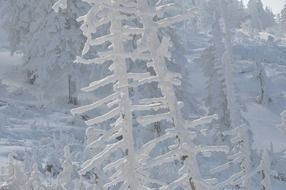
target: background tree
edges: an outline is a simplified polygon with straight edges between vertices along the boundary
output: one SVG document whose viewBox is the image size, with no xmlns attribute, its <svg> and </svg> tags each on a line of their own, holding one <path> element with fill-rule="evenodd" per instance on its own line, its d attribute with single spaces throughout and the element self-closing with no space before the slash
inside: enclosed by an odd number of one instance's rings
<svg viewBox="0 0 286 190">
<path fill-rule="evenodd" d="M 269 153 L 268 150 L 264 150 L 262 157 L 261 163 L 262 171 L 261 173 L 262 177 L 262 182 L 261 180 L 262 188 L 264 190 L 272 190 L 271 177 L 272 170 L 271 169 L 271 162 L 269 157 Z"/>
<path fill-rule="evenodd" d="M 274 15 L 272 11 L 267 7 L 268 8 L 264 9 L 263 4 L 261 0 L 250 0 L 247 5 L 247 9 L 250 16 L 250 20 L 251 28 L 258 31 L 261 31 L 275 24 Z"/>
<path fill-rule="evenodd" d="M 283 9 L 282 10 L 280 14 L 280 22 L 279 20 L 281 27 L 282 25 L 282 29 L 285 29 L 286 27 L 286 4 L 285 4 Z"/>
</svg>

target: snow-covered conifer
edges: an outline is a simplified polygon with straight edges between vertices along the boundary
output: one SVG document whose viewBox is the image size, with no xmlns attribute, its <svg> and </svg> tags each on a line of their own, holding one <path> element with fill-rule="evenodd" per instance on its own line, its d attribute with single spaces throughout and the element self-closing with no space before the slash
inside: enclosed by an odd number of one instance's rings
<svg viewBox="0 0 286 190">
<path fill-rule="evenodd" d="M 281 124 L 278 125 L 278 127 L 286 132 L 286 110 L 284 111 L 280 114 L 281 118 Z"/>
<path fill-rule="evenodd" d="M 29 178 L 28 179 L 26 183 L 26 189 L 37 190 L 43 190 L 41 189 L 45 188 L 42 184 L 40 177 L 41 174 L 40 173 L 38 169 L 38 165 L 36 164 L 34 164 L 32 168 L 32 171 Z"/>
<path fill-rule="evenodd" d="M 224 1 L 221 1 L 222 21 L 222 22 L 224 26 L 224 42 L 225 50 L 222 56 L 222 61 L 224 69 L 225 87 L 225 91 L 228 105 L 227 103 L 228 109 L 230 114 L 231 128 L 234 128 L 240 126 L 242 118 L 241 119 L 240 109 L 238 105 L 235 89 L 235 84 L 233 75 L 234 69 L 233 71 L 234 63 L 232 52 L 232 32 L 231 21 L 228 16 L 232 14 L 228 8 L 228 4 Z"/>
<path fill-rule="evenodd" d="M 197 0 L 199 1 L 195 1 L 195 6 L 198 7 L 199 11 L 198 18 L 196 19 L 198 24 L 199 24 L 199 27 L 202 31 L 203 32 L 212 30 L 212 26 L 214 23 L 216 19 L 216 13 L 217 5 L 218 1 L 216 0 L 208 1 L 210 0 Z M 232 20 L 231 25 L 235 28 L 239 28 L 242 22 L 246 19 L 247 15 L 246 10 L 245 12 L 244 6 L 242 2 L 237 0 L 228 0 L 229 7 L 228 7 L 232 13 L 233 14 L 229 15 L 228 19 Z"/>
<path fill-rule="evenodd" d="M 264 11 L 263 5 L 261 1 L 262 0 L 250 0 L 247 5 L 248 11 L 251 17 L 251 27 L 255 29 L 261 30 L 264 29 L 262 18 L 262 15 Z"/>
<path fill-rule="evenodd" d="M 12 172 L 8 179 L 0 188 L 4 189 L 15 190 L 25 190 L 26 180 L 27 182 L 26 176 L 22 170 L 22 168 L 18 165 L 14 159 L 14 155 L 13 154 L 9 154 L 8 158 L 9 160 L 9 168 L 10 172 Z"/>
<path fill-rule="evenodd" d="M 269 156 L 269 152 L 266 150 L 264 150 L 261 162 L 261 168 L 262 180 L 261 182 L 262 186 L 262 190 L 272 190 L 271 177 L 271 172 L 272 174 L 271 167 L 271 162 Z"/>
<path fill-rule="evenodd" d="M 32 157 L 29 151 L 25 151 L 24 156 L 24 172 L 27 173 L 31 172 L 31 171 L 33 167 L 32 161 Z"/>
<path fill-rule="evenodd" d="M 181 77 L 180 74 L 169 71 L 166 60 L 172 58 L 169 49 L 171 43 L 168 36 L 160 37 L 160 30 L 189 19 L 192 19 L 195 13 L 194 9 L 188 9 L 174 16 L 164 16 L 160 18 L 161 15 L 168 15 L 166 13 L 168 9 L 176 9 L 174 1 L 169 4 L 160 1 L 154 5 L 147 3 L 149 2 L 144 0 L 138 2 L 141 11 L 144 34 L 141 43 L 137 50 L 145 53 L 146 49 L 150 53 L 149 57 L 150 61 L 147 61 L 147 65 L 155 70 L 155 75 L 141 82 L 157 82 L 162 93 L 163 97 L 159 98 L 143 99 L 145 100 L 140 102 L 147 105 L 140 105 L 141 110 L 156 109 L 163 108 L 167 108 L 168 112 L 143 116 L 137 119 L 140 124 L 144 126 L 147 126 L 155 122 L 165 120 L 171 122 L 174 128 L 166 131 L 166 133 L 158 138 L 146 143 L 143 147 L 143 151 L 150 160 L 150 166 L 158 166 L 176 160 L 180 160 L 184 162 L 184 165 L 181 170 L 181 177 L 168 184 L 161 186 L 162 189 L 186 188 L 197 189 L 203 189 L 207 186 L 202 179 L 201 176 L 197 161 L 197 154 L 206 151 L 225 151 L 224 147 L 198 147 L 194 144 L 193 144 L 189 129 L 192 129 L 199 125 L 210 123 L 214 118 L 212 117 L 201 118 L 194 121 L 185 121 L 182 115 L 181 109 L 184 103 L 178 101 L 175 92 L 175 86 L 180 86 L 181 82 L 180 81 Z M 153 148 L 158 144 L 167 139 L 173 138 L 177 137 L 178 143 L 171 151 L 159 156 L 156 158 L 148 157 Z M 154 17 L 159 17 L 158 21 L 154 21 Z M 150 107 L 146 103 L 151 103 L 154 105 Z M 172 159 L 169 154 L 174 154 Z M 192 151 L 188 148 L 186 147 L 192 147 Z"/>
<path fill-rule="evenodd" d="M 83 181 L 82 175 L 81 177 L 80 175 L 80 179 L 76 181 L 75 190 L 86 190 L 86 187 Z"/>
<path fill-rule="evenodd" d="M 221 23 L 218 14 L 216 20 L 216 21 L 213 25 L 212 33 L 211 46 L 207 49 L 205 51 L 200 59 L 200 60 L 205 66 L 205 73 L 208 78 L 207 81 L 207 87 L 208 95 L 206 101 L 209 108 L 209 114 L 217 114 L 218 118 L 219 119 L 212 124 L 217 130 L 221 134 L 217 135 L 222 138 L 222 132 L 230 128 L 230 114 L 227 105 L 228 105 L 227 100 L 225 88 L 224 66 L 222 62 L 222 56 L 225 49 L 223 42 L 223 34 L 220 27 Z"/>
<path fill-rule="evenodd" d="M 129 80 L 142 80 L 150 75 L 147 73 L 128 73 L 127 67 L 126 58 L 132 58 L 136 59 L 137 55 L 134 53 L 130 53 L 124 48 L 124 44 L 128 41 L 130 35 L 143 32 L 137 28 L 130 28 L 130 26 L 124 26 L 124 20 L 127 19 L 126 14 L 130 14 L 135 3 L 131 1 L 90 1 L 91 8 L 86 15 L 79 18 L 78 20 L 83 22 L 82 30 L 87 39 L 82 53 L 83 57 L 78 57 L 77 62 L 85 64 L 108 64 L 112 63 L 109 68 L 109 73 L 103 79 L 93 82 L 87 87 L 82 89 L 86 92 L 91 92 L 109 84 L 113 84 L 113 88 L 109 95 L 102 99 L 89 105 L 74 110 L 71 112 L 80 114 L 101 107 L 109 108 L 110 111 L 87 121 L 87 125 L 91 126 L 106 122 L 110 124 L 109 129 L 97 129 L 102 134 L 100 138 L 93 141 L 87 145 L 89 148 L 104 147 L 101 151 L 94 155 L 82 165 L 81 174 L 84 174 L 98 167 L 100 171 L 105 162 L 103 169 L 108 175 L 112 171 L 116 171 L 104 185 L 104 190 L 114 186 L 121 186 L 121 189 L 129 189 L 134 190 L 143 188 L 144 184 L 140 183 L 139 160 L 138 161 L 134 147 L 132 108 L 132 103 L 129 97 Z M 103 51 L 98 53 L 98 57 L 91 59 L 83 58 L 88 53 L 92 46 L 98 46 L 107 42 L 110 43 L 109 47 Z M 110 22 L 109 31 L 102 35 L 94 38 L 94 36 L 101 26 L 107 25 Z M 108 156 L 116 152 L 122 152 L 122 156 L 113 160 L 106 160 Z M 99 22 L 94 22 L 97 17 Z M 110 123 L 110 120 L 114 120 L 114 123 Z"/>
<path fill-rule="evenodd" d="M 73 63 L 73 61 L 79 52 L 82 45 L 83 37 L 79 28 L 79 24 L 76 22 L 76 18 L 81 15 L 82 11 L 85 10 L 85 6 L 81 4 L 81 1 L 69 1 L 66 5 L 66 9 L 60 9 L 56 13 L 52 8 L 54 1 L 51 0 L 41 1 L 37 3 L 38 5 L 33 12 L 37 19 L 32 24 L 30 28 L 30 36 L 28 36 L 28 41 L 26 41 L 24 53 L 24 59 L 25 67 L 33 75 L 29 76 L 34 78 L 34 82 L 40 86 L 42 94 L 40 94 L 40 98 L 55 97 L 67 97 L 69 90 L 74 101 L 69 100 L 70 103 L 77 103 L 77 83 L 75 82 L 81 71 L 82 67 Z M 57 78 L 57 80 L 51 80 L 51 78 Z M 59 92 L 59 95 L 54 93 Z"/>
<path fill-rule="evenodd" d="M 282 28 L 283 29 L 285 30 L 286 28 L 286 4 L 285 4 L 283 9 L 282 10 L 280 14 L 280 20 L 279 21 Z"/>
<path fill-rule="evenodd" d="M 64 161 L 62 165 L 63 169 L 63 171 L 58 175 L 57 180 L 62 187 L 64 189 L 69 190 L 74 188 L 74 184 L 72 180 L 73 167 L 71 157 L 70 149 L 67 145 L 64 149 Z"/>
<path fill-rule="evenodd" d="M 18 50 L 22 50 L 25 45 L 25 41 L 27 38 L 29 34 L 31 25 L 35 18 L 34 19 L 33 9 L 34 11 L 36 5 L 34 0 L 28 1 L 30 0 L 13 0 L 9 1 L 2 2 L 2 6 L 5 7 L 3 11 L 4 11 L 3 16 L 4 14 L 5 22 L 5 30 L 7 31 L 9 43 L 10 43 L 10 50 L 12 54 L 16 51 Z"/>
<path fill-rule="evenodd" d="M 271 8 L 267 7 L 265 8 L 264 19 L 263 17 L 264 21 L 264 27 L 267 28 L 275 25 L 276 23 L 275 19 L 275 15 L 272 11 Z"/>
<path fill-rule="evenodd" d="M 6 30 L 9 36 L 10 48 L 12 53 L 19 49 L 23 54 L 24 64 L 24 68 L 27 73 L 27 83 L 40 85 L 41 89 L 40 98 L 67 98 L 69 92 L 69 103 L 77 104 L 78 78 L 81 72 L 85 72 L 86 76 L 82 80 L 86 79 L 91 71 L 86 72 L 87 67 L 85 66 L 74 64 L 73 61 L 80 51 L 84 39 L 79 28 L 80 25 L 76 22 L 76 18 L 80 16 L 87 8 L 86 4 L 81 1 L 72 0 L 53 5 L 55 0 L 12 0 L 6 2 L 5 15 Z M 87 68 L 92 71 L 92 66 Z M 56 13 L 52 8 L 58 11 Z"/>
<path fill-rule="evenodd" d="M 123 181 L 122 188 L 127 189 L 136 189 L 153 184 L 161 185 L 161 189 L 173 189 L 179 187 L 192 188 L 198 190 L 203 188 L 204 184 L 201 180 L 200 172 L 197 165 L 196 156 L 200 151 L 225 151 L 225 147 L 207 147 L 203 148 L 195 146 L 189 136 L 189 129 L 212 121 L 214 117 L 208 117 L 189 122 L 183 119 L 181 112 L 182 103 L 177 100 L 173 85 L 180 85 L 180 75 L 176 73 L 169 73 L 165 59 L 171 56 L 168 50 L 170 43 L 168 37 L 160 38 L 159 34 L 161 29 L 165 28 L 188 19 L 194 15 L 193 10 L 188 10 L 183 14 L 179 14 L 169 17 L 165 17 L 166 10 L 178 10 L 172 3 L 166 4 L 160 0 L 154 4 L 144 0 L 136 3 L 128 2 L 124 4 L 120 1 L 101 3 L 103 2 L 94 2 L 93 6 L 87 15 L 78 19 L 84 22 L 82 29 L 87 39 L 83 52 L 83 56 L 90 50 L 91 46 L 100 45 L 107 41 L 111 44 L 112 49 L 108 51 L 98 53 L 99 57 L 92 59 L 86 59 L 82 57 L 78 57 L 77 61 L 86 64 L 103 64 L 108 61 L 113 63 L 109 68 L 112 73 L 100 80 L 92 83 L 82 90 L 87 92 L 94 91 L 101 87 L 114 83 L 112 94 L 92 104 L 71 111 L 74 113 L 81 114 L 106 105 L 112 110 L 105 114 L 89 120 L 86 123 L 91 126 L 99 123 L 107 122 L 113 118 L 117 118 L 109 130 L 98 129 L 99 138 L 89 143 L 87 147 L 97 149 L 101 146 L 105 147 L 93 157 L 84 163 L 81 171 L 82 175 L 96 167 L 100 168 L 100 164 L 108 159 L 105 156 L 111 154 L 121 149 L 124 153 L 123 157 L 118 160 L 112 162 L 103 168 L 105 172 L 116 170 L 111 178 L 111 182 L 105 184 L 105 188 L 116 185 Z M 137 118 L 138 123 L 145 126 L 164 120 L 173 123 L 174 128 L 166 131 L 164 135 L 147 142 L 137 154 L 134 148 L 133 129 L 134 125 L 132 117 L 132 112 L 139 111 L 151 112 L 160 110 L 155 114 L 141 116 Z M 140 166 L 144 168 L 152 168 L 177 160 L 185 162 L 181 170 L 181 174 L 179 178 L 170 183 L 166 183 L 153 179 L 147 175 L 138 175 L 144 171 L 139 172 Z M 157 82 L 164 96 L 141 100 L 135 106 L 130 100 L 128 87 L 135 87 L 153 82 Z M 147 63 L 148 67 L 153 68 L 156 74 L 146 73 L 131 73 L 127 72 L 126 63 L 126 58 L 130 58 L 133 60 L 141 60 Z M 150 155 L 154 147 L 165 140 L 172 139 L 179 141 L 170 151 L 165 154 L 154 158 Z M 136 28 L 128 26 L 123 27 L 122 21 L 124 17 L 123 13 L 133 14 L 142 21 L 143 28 Z M 128 52 L 124 49 L 123 44 L 126 43 L 129 35 L 142 35 L 142 39 L 139 40 L 138 46 L 134 51 Z M 92 34 L 96 33 L 98 27 L 110 22 L 110 32 L 100 37 L 93 38 Z M 99 18 L 99 23 L 93 23 L 95 17 Z M 169 112 L 159 112 L 167 108 Z M 155 16 L 158 16 L 158 20 L 154 21 Z M 193 147 L 191 151 L 188 147 Z"/>
<path fill-rule="evenodd" d="M 212 34 L 211 45 L 205 52 L 201 58 L 201 62 L 205 63 L 205 73 L 208 78 L 207 85 L 208 94 L 207 99 L 207 104 L 209 107 L 209 114 L 218 114 L 218 121 L 215 125 L 222 138 L 223 131 L 231 129 L 240 126 L 241 122 L 241 116 L 237 100 L 235 89 L 235 84 L 233 78 L 233 66 L 234 62 L 232 56 L 232 34 L 231 32 L 234 26 L 230 24 L 232 21 L 229 16 L 232 13 L 227 4 L 220 0 L 216 2 L 218 6 L 215 11 L 215 21 L 213 24 Z"/>
<path fill-rule="evenodd" d="M 259 31 L 266 29 L 266 28 L 274 25 L 275 24 L 274 15 L 270 9 L 268 8 L 264 9 L 263 4 L 261 0 L 251 0 L 248 2 L 247 9 L 250 16 L 250 21 L 252 29 Z"/>
<path fill-rule="evenodd" d="M 249 131 L 245 126 L 241 126 L 229 131 L 226 131 L 225 134 L 231 136 L 232 150 L 231 150 L 229 155 L 228 156 L 228 162 L 215 168 L 211 170 L 211 173 L 215 174 L 223 171 L 231 169 L 233 167 L 239 167 L 238 172 L 234 173 L 224 181 L 217 184 L 214 188 L 215 189 L 220 189 L 228 187 L 236 187 L 243 188 L 246 190 L 250 190 L 252 189 L 251 182 L 251 177 L 256 173 L 253 173 L 251 166 L 251 147 Z"/>
<path fill-rule="evenodd" d="M 232 30 L 234 26 L 230 24 L 232 21 L 229 16 L 231 13 L 228 3 L 222 0 L 218 1 L 218 8 L 216 12 L 216 22 L 214 23 L 213 32 L 212 45 L 206 52 L 203 58 L 207 64 L 206 66 L 207 72 L 210 76 L 208 83 L 208 88 L 209 92 L 208 101 L 211 113 L 216 112 L 218 113 L 219 119 L 218 128 L 220 132 L 225 138 L 230 139 L 227 142 L 232 152 L 227 157 L 227 163 L 217 167 L 210 172 L 214 173 L 219 172 L 228 168 L 235 166 L 239 168 L 239 170 L 233 174 L 226 180 L 217 184 L 215 188 L 219 189 L 225 187 L 233 187 L 238 186 L 247 189 L 251 189 L 250 173 L 252 172 L 251 167 L 251 143 L 248 129 L 243 124 L 243 119 L 241 115 L 236 95 L 235 84 L 233 74 L 233 67 L 234 61 L 232 55 Z"/>
</svg>

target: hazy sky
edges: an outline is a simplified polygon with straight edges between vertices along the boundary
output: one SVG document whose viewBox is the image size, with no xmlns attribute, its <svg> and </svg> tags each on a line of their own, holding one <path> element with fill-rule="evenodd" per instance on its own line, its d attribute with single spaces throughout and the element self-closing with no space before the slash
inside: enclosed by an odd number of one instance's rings
<svg viewBox="0 0 286 190">
<path fill-rule="evenodd" d="M 283 6 L 284 6 L 285 0 L 262 0 L 264 4 L 265 5 L 271 7 L 274 13 L 278 13 L 282 10 Z M 245 2 L 245 6 L 247 4 L 248 0 L 242 0 Z"/>
</svg>

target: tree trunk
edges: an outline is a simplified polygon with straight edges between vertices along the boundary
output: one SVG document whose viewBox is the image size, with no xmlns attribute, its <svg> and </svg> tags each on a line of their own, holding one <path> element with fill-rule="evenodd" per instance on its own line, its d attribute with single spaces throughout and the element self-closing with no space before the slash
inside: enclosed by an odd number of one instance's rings
<svg viewBox="0 0 286 190">
<path fill-rule="evenodd" d="M 78 100 L 76 90 L 76 82 L 73 80 L 71 75 L 68 75 L 68 98 L 69 96 L 68 103 L 71 104 L 76 105 L 78 104 Z"/>
</svg>

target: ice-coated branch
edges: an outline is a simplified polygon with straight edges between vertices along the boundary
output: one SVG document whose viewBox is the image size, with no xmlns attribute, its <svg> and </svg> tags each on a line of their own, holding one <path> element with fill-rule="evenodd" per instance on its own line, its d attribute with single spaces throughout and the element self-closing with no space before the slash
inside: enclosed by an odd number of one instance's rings
<svg viewBox="0 0 286 190">
<path fill-rule="evenodd" d="M 261 162 L 261 166 L 262 182 L 261 180 L 262 188 L 264 190 L 272 190 L 271 177 L 271 172 L 272 174 L 271 167 L 271 162 L 269 156 L 269 152 L 266 150 L 264 150 Z"/>
<path fill-rule="evenodd" d="M 161 20 L 157 22 L 158 26 L 161 28 L 169 27 L 169 26 L 185 21 L 192 19 L 197 15 L 197 9 L 191 9 L 187 10 L 184 14 L 173 16 L 175 17 L 169 17 Z"/>
<path fill-rule="evenodd" d="M 96 1 L 90 0 L 85 0 L 91 7 L 87 14 L 77 19 L 82 24 L 81 28 L 87 40 L 82 52 L 83 56 L 91 51 L 91 47 L 98 46 L 103 46 L 107 42 L 112 44 L 103 51 L 97 52 L 96 58 L 91 58 L 77 57 L 76 62 L 86 64 L 96 64 L 103 65 L 113 63 L 108 67 L 112 73 L 99 80 L 92 82 L 89 86 L 82 89 L 83 91 L 88 92 L 98 91 L 100 87 L 103 88 L 107 85 L 113 85 L 111 94 L 89 105 L 84 106 L 72 110 L 72 114 L 82 114 L 103 107 L 108 107 L 110 110 L 87 121 L 86 124 L 90 126 L 97 126 L 104 125 L 109 122 L 110 127 L 105 130 L 100 130 L 96 139 L 92 134 L 87 134 L 90 139 L 86 148 L 93 148 L 101 150 L 93 155 L 82 166 L 80 173 L 84 174 L 94 169 L 102 169 L 104 173 L 109 173 L 115 169 L 117 171 L 109 176 L 109 180 L 103 186 L 105 190 L 113 186 L 119 185 L 120 189 L 129 190 L 145 189 L 144 184 L 139 183 L 141 178 L 139 170 L 139 160 L 134 148 L 133 129 L 133 111 L 153 110 L 162 109 L 161 105 L 144 104 L 134 105 L 129 96 L 129 92 L 130 82 L 138 83 L 138 81 L 144 81 L 151 77 L 149 72 L 143 73 L 136 73 L 128 72 L 126 59 L 130 58 L 134 60 L 142 58 L 149 58 L 145 55 L 137 52 L 130 52 L 126 51 L 124 46 L 130 39 L 130 35 L 141 35 L 143 31 L 141 28 L 123 26 L 123 20 L 131 19 L 125 15 L 136 13 L 136 7 L 134 2 L 122 0 L 114 1 L 110 0 L 104 1 L 100 0 Z M 109 31 L 98 37 L 94 37 L 99 27 L 110 22 Z M 110 154 L 118 154 L 120 151 L 123 155 L 108 163 L 106 163 Z M 110 122 L 116 120 L 113 124 Z"/>
<path fill-rule="evenodd" d="M 282 129 L 286 134 L 286 110 L 284 111 L 280 114 L 281 118 L 281 124 L 278 125 L 278 128 Z"/>
<path fill-rule="evenodd" d="M 239 172 L 235 173 L 232 175 L 226 180 L 216 185 L 217 189 L 219 189 L 228 185 L 237 185 L 249 190 L 251 189 L 251 185 L 250 180 L 257 172 L 256 170 L 252 170 L 251 165 L 250 154 L 251 154 L 249 138 L 249 132 L 245 125 L 241 127 L 237 128 L 236 128 L 230 131 L 225 132 L 225 134 L 231 135 L 232 139 L 231 140 L 234 146 L 232 153 L 228 155 L 228 160 L 230 161 L 226 163 L 210 170 L 211 174 L 222 172 L 227 169 L 228 169 L 234 165 L 239 165 L 241 169 Z"/>
<path fill-rule="evenodd" d="M 71 112 L 73 115 L 78 114 L 82 114 L 97 108 L 101 106 L 105 105 L 116 100 L 120 97 L 119 94 L 120 93 L 116 93 L 112 94 L 108 96 L 107 97 L 97 101 L 98 102 L 95 102 L 89 105 L 84 106 L 77 108 L 71 110 Z"/>
<path fill-rule="evenodd" d="M 59 12 L 60 9 L 66 9 L 67 7 L 67 0 L 60 0 L 58 1 L 54 4 L 52 8 L 53 8 L 55 12 Z"/>
<path fill-rule="evenodd" d="M 185 14 L 181 14 L 171 17 L 167 17 L 155 22 L 153 18 L 154 16 L 158 15 L 158 12 L 164 12 L 164 10 L 168 10 L 173 4 L 164 5 L 162 1 L 157 2 L 156 6 L 152 7 L 146 0 L 138 1 L 138 6 L 140 8 L 143 26 L 145 30 L 141 45 L 148 48 L 152 62 L 148 62 L 148 66 L 153 68 L 157 75 L 147 80 L 154 81 L 158 81 L 158 85 L 164 98 L 160 98 L 168 108 L 169 112 L 156 115 L 139 117 L 137 120 L 141 125 L 149 125 L 155 122 L 161 121 L 163 120 L 171 122 L 175 128 L 176 138 L 178 139 L 178 143 L 175 148 L 161 156 L 157 157 L 164 161 L 160 163 L 157 158 L 151 159 L 152 163 L 148 164 L 149 167 L 154 167 L 166 162 L 171 162 L 175 160 L 184 158 L 184 177 L 174 181 L 174 182 L 162 187 L 162 189 L 173 189 L 178 187 L 199 190 L 204 189 L 198 184 L 202 184 L 200 172 L 196 158 L 197 154 L 201 152 L 216 151 L 220 152 L 221 151 L 225 152 L 227 151 L 225 147 L 205 147 L 205 149 L 198 147 L 192 143 L 192 138 L 189 134 L 189 130 L 199 125 L 208 124 L 214 120 L 216 116 L 205 117 L 192 122 L 185 122 L 182 116 L 181 110 L 182 104 L 177 99 L 175 93 L 175 89 L 173 85 L 180 85 L 181 76 L 175 73 L 170 72 L 167 67 L 166 58 L 170 59 L 171 55 L 169 50 L 170 44 L 170 39 L 164 35 L 161 39 L 159 33 L 159 28 L 163 27 L 167 27 L 180 22 L 190 19 L 196 14 L 194 9 L 187 10 Z M 152 143 L 156 144 L 162 141 L 155 140 L 148 143 L 148 152 L 156 145 L 151 145 Z M 152 99 L 147 103 L 157 103 L 160 101 Z M 167 137 L 165 134 L 162 138 Z"/>
</svg>

